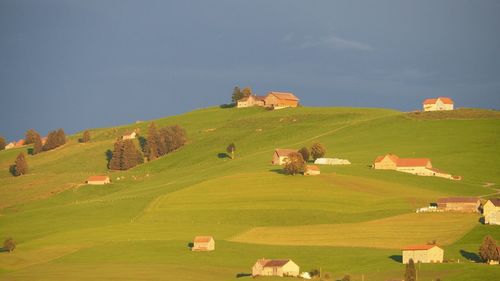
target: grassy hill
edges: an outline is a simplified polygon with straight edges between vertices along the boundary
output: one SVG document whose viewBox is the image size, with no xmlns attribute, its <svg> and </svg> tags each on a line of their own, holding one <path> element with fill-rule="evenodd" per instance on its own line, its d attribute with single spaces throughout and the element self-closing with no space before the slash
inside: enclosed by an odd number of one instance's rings
<svg viewBox="0 0 500 281">
<path fill-rule="evenodd" d="M 249 276 L 237 278 L 238 274 L 249 273 L 255 260 L 262 257 L 293 259 L 305 272 L 317 267 L 337 278 L 349 272 L 354 280 L 383 280 L 402 276 L 405 267 L 399 261 L 400 247 L 406 244 L 417 244 L 436 239 L 445 249 L 445 257 L 450 263 L 420 265 L 419 280 L 495 280 L 500 268 L 467 261 L 477 250 L 485 234 L 489 234 L 500 241 L 500 227 L 479 224 L 479 215 L 461 214 L 415 214 L 414 210 L 444 196 L 494 196 L 500 183 L 499 163 L 500 113 L 496 111 L 466 109 L 443 113 L 405 113 L 393 110 L 364 108 L 302 108 L 267 111 L 260 108 L 224 109 L 214 107 L 156 120 L 157 127 L 178 124 L 187 129 L 189 143 L 178 151 L 125 172 L 108 172 L 106 166 L 106 150 L 111 149 L 117 136 L 134 129 L 146 134 L 148 122 L 117 127 L 91 130 L 92 143 L 82 144 L 76 141 L 81 134 L 71 136 L 69 143 L 55 150 L 28 157 L 30 174 L 15 178 L 8 173 L 8 168 L 22 148 L 0 152 L 0 238 L 11 236 L 19 243 L 15 253 L 0 253 L 0 280 L 78 280 L 101 279 L 157 280 L 249 280 Z M 348 166 L 322 166 L 322 174 L 316 177 L 284 176 L 270 161 L 274 148 L 300 148 L 318 141 L 327 147 L 327 156 L 349 159 L 353 164 Z M 375 157 L 391 152 L 406 157 L 430 157 L 435 167 L 463 177 L 462 181 L 416 176 L 390 171 L 375 171 L 368 167 Z M 217 251 L 209 253 L 191 253 L 187 247 L 194 235 L 214 235 Z M 105 186 L 88 186 L 83 184 L 87 176 L 110 173 L 113 183 Z M 236 160 L 224 157 L 225 147 L 233 141 L 236 145 Z"/>
</svg>

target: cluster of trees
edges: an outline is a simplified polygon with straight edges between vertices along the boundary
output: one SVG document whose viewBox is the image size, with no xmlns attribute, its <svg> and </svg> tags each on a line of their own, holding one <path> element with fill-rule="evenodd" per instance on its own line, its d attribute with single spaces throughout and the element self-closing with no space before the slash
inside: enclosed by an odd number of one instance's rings
<svg viewBox="0 0 500 281">
<path fill-rule="evenodd" d="M 59 129 L 50 132 L 47 137 L 47 139 L 44 145 L 43 146 L 43 151 L 46 151 L 54 149 L 65 144 L 66 142 L 66 137 L 65 133 L 63 129 Z"/>
<path fill-rule="evenodd" d="M 6 141 L 4 137 L 2 136 L 0 136 L 0 150 L 4 150 L 6 145 Z"/>
<path fill-rule="evenodd" d="M 303 147 L 296 153 L 290 153 L 288 157 L 288 161 L 284 167 L 284 171 L 286 174 L 293 175 L 303 173 L 305 169 L 306 164 L 311 156 L 315 160 L 322 157 L 326 154 L 326 149 L 321 143 L 315 143 L 311 146 L 310 151 L 307 147 Z"/>
<path fill-rule="evenodd" d="M 149 161 L 150 161 L 174 151 L 185 145 L 187 141 L 186 133 L 184 129 L 177 125 L 162 128 L 158 130 L 155 123 L 153 121 L 148 128 L 148 133 L 147 138 L 143 146 L 143 150 Z"/>
<path fill-rule="evenodd" d="M 21 152 L 17 157 L 14 164 L 10 166 L 9 170 L 13 176 L 20 176 L 26 174 L 28 171 L 28 166 L 25 155 Z"/>
<path fill-rule="evenodd" d="M 114 145 L 114 150 L 113 150 L 111 159 L 109 163 L 109 169 L 114 170 L 127 170 L 135 166 L 144 162 L 142 153 L 138 150 L 132 140 L 118 140 Z"/>
<path fill-rule="evenodd" d="M 243 88 L 242 90 L 237 86 L 235 87 L 234 87 L 231 99 L 233 103 L 237 103 L 237 101 L 241 99 L 249 96 L 253 94 L 251 88 L 249 87 Z"/>
</svg>

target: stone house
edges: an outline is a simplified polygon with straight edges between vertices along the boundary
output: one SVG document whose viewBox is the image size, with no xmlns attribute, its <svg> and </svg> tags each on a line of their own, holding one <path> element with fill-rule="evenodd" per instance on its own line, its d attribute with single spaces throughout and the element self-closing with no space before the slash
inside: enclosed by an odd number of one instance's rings
<svg viewBox="0 0 500 281">
<path fill-rule="evenodd" d="M 450 197 L 446 198 L 439 198 L 437 201 L 437 206 L 438 210 L 453 212 L 479 212 L 480 202 L 479 198 L 469 197 Z"/>
<path fill-rule="evenodd" d="M 213 237 L 211 236 L 196 236 L 193 241 L 193 247 L 190 249 L 193 251 L 211 251 L 215 250 L 215 241 Z"/>
<path fill-rule="evenodd" d="M 425 111 L 436 111 L 449 110 L 453 110 L 454 108 L 454 103 L 452 99 L 448 97 L 437 97 L 439 98 L 435 98 L 425 99 L 422 104 L 424 112 Z"/>
<path fill-rule="evenodd" d="M 268 259 L 262 258 L 257 261 L 252 268 L 252 277 L 261 276 L 279 276 L 281 277 L 286 276 L 297 277 L 300 273 L 300 269 L 298 265 L 289 259 L 280 260 L 278 259 Z"/>
<path fill-rule="evenodd" d="M 442 263 L 444 255 L 444 250 L 436 245 L 410 245 L 412 246 L 407 246 L 402 249 L 402 260 L 403 264 L 407 264 L 411 258 L 416 263 L 420 262 L 423 263 Z"/>
<path fill-rule="evenodd" d="M 275 149 L 274 154 L 273 152 L 272 163 L 274 165 L 283 165 L 287 163 L 289 159 L 288 156 L 290 153 L 297 152 L 297 150 L 291 149 Z"/>
</svg>

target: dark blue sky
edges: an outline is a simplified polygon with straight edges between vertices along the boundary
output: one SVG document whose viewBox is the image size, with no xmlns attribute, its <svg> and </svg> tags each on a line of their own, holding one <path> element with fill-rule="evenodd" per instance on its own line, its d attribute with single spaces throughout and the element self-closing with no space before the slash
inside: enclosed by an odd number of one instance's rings
<svg viewBox="0 0 500 281">
<path fill-rule="evenodd" d="M 251 86 L 258 95 L 270 90 L 291 91 L 297 94 L 305 106 L 346 106 L 385 107 L 407 110 L 417 109 L 424 98 L 442 95 L 453 97 L 458 107 L 500 108 L 500 1 L 425 0 L 411 1 L 300 1 L 287 0 L 167 1 L 56 1 L 0 0 L 0 134 L 11 140 L 22 137 L 27 129 L 33 128 L 45 135 L 49 130 L 62 127 L 70 134 L 88 128 L 111 126 L 166 116 L 227 102 L 234 86 Z"/>
</svg>

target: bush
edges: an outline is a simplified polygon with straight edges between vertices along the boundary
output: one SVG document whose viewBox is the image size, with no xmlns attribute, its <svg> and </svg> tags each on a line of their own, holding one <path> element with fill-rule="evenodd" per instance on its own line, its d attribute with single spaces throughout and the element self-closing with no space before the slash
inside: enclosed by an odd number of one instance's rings
<svg viewBox="0 0 500 281">
<path fill-rule="evenodd" d="M 13 238 L 8 237 L 4 242 L 3 246 L 4 250 L 6 250 L 10 252 L 13 252 L 16 246 L 16 243 L 13 239 Z"/>
<path fill-rule="evenodd" d="M 291 175 L 300 174 L 298 173 L 303 173 L 305 169 L 305 163 L 303 158 L 301 154 L 297 152 L 293 152 L 288 155 L 288 160 L 285 165 L 284 170 L 285 173 Z"/>
<path fill-rule="evenodd" d="M 319 158 L 321 158 L 326 154 L 326 150 L 323 145 L 319 143 L 316 143 L 311 146 L 311 155 L 313 158 L 315 160 Z"/>
</svg>

